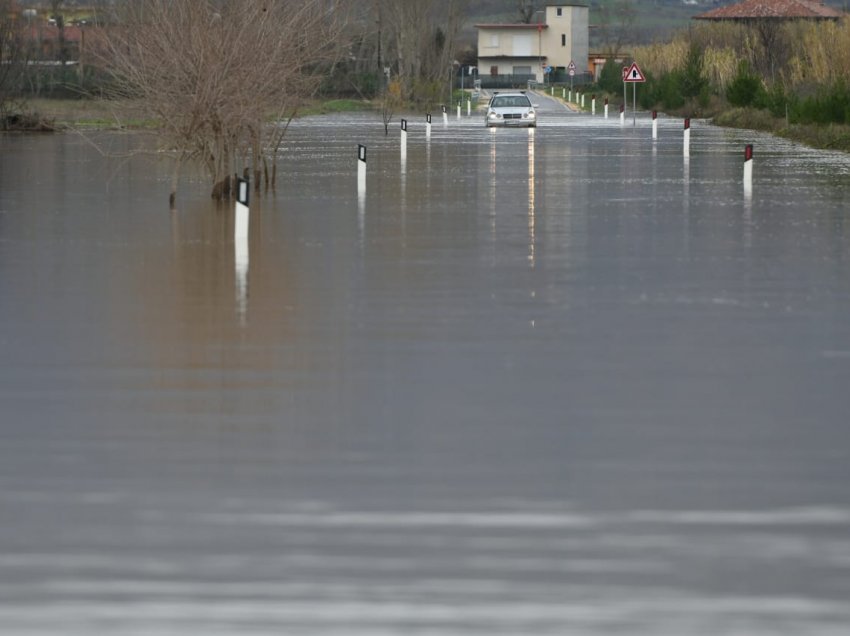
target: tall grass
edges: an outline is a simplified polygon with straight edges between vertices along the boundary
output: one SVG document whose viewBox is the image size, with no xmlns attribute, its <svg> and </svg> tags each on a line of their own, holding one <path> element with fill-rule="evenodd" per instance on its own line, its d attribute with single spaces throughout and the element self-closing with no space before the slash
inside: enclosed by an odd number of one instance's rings
<svg viewBox="0 0 850 636">
<path fill-rule="evenodd" d="M 823 124 L 832 123 L 850 123 L 850 18 L 835 22 L 789 22 L 774 32 L 771 47 L 766 49 L 765 38 L 758 30 L 744 25 L 728 23 L 703 23 L 678 34 L 670 41 L 636 48 L 634 56 L 650 79 L 645 92 L 644 107 L 655 105 L 696 110 L 711 99 L 739 106 L 767 109 L 777 116 L 787 117 L 790 122 Z M 699 93 L 693 90 L 695 68 L 706 84 Z M 698 61 L 693 58 L 695 50 L 699 56 Z"/>
</svg>

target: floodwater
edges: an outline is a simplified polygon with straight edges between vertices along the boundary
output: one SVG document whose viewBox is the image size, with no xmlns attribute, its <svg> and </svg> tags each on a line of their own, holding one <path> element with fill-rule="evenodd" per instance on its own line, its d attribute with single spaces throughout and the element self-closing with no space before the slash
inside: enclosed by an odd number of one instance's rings
<svg viewBox="0 0 850 636">
<path fill-rule="evenodd" d="M 146 157 L 106 158 L 78 135 L 0 137 L 0 630 L 5 636 L 246 634 L 311 636 L 470 635 L 844 635 L 850 618 L 850 157 L 694 122 L 690 159 L 683 158 L 681 120 L 664 119 L 655 145 L 644 113 L 633 126 L 563 111 L 541 97 L 543 118 L 539 129 L 485 130 L 479 117 L 436 121 L 427 141 L 423 116 L 410 117 L 406 158 L 401 157 L 397 117 L 387 138 L 377 115 L 308 118 L 294 123 L 281 159 L 278 192 L 252 200 L 249 240 L 234 241 L 233 207 L 212 205 L 201 177 L 187 179 L 174 214 L 167 211 L 168 167 Z M 755 143 L 754 191 L 746 197 L 741 182 L 744 144 Z M 100 132 L 96 140 L 117 153 L 135 146 L 133 136 Z M 368 146 L 367 191 L 357 195 L 357 143 Z"/>
</svg>

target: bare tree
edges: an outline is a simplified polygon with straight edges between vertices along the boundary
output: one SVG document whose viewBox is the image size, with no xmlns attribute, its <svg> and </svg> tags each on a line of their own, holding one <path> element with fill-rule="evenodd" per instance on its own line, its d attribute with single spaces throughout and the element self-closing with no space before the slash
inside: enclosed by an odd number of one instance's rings
<svg viewBox="0 0 850 636">
<path fill-rule="evenodd" d="M 529 24 L 531 23 L 536 12 L 536 4 L 535 0 L 516 0 L 518 14 L 519 16 L 519 21 L 524 24 Z"/>
<path fill-rule="evenodd" d="M 635 28 L 636 10 L 634 0 L 613 0 L 609 3 L 599 7 L 599 23 L 596 33 L 597 46 L 611 54 L 616 54 L 620 53 L 625 44 L 627 39 L 634 37 Z"/>
<path fill-rule="evenodd" d="M 58 32 L 58 57 L 63 67 L 66 63 L 68 58 L 66 41 L 64 16 L 61 11 L 64 0 L 50 0 L 51 18 L 55 20 Z"/>
<path fill-rule="evenodd" d="M 26 39 L 26 24 L 23 17 L 13 10 L 16 4 L 11 0 L 0 0 L 0 130 L 13 124 L 12 119 L 22 108 L 21 91 L 27 68 L 28 50 Z"/>
<path fill-rule="evenodd" d="M 306 97 L 316 89 L 318 71 L 335 60 L 342 48 L 341 31 L 344 20 L 343 2 L 322 0 L 138 0 L 126 3 L 120 16 L 121 27 L 110 29 L 101 60 L 111 74 L 119 96 L 135 98 L 158 124 L 162 148 L 174 158 L 170 199 L 173 207 L 182 166 L 188 161 L 201 160 L 211 180 L 213 198 L 229 197 L 233 173 L 253 171 L 256 189 L 263 176 L 273 183 L 276 172 L 275 156 L 289 121 Z"/>
<path fill-rule="evenodd" d="M 380 111 L 385 131 L 385 136 L 389 134 L 389 125 L 395 113 L 395 110 L 402 104 L 401 93 L 401 84 L 397 80 L 392 81 L 388 80 L 381 94 L 380 107 Z"/>
<path fill-rule="evenodd" d="M 437 98 L 439 90 L 450 71 L 454 55 L 455 40 L 463 21 L 463 12 L 468 0 L 377 0 L 375 6 L 380 12 L 383 37 L 387 38 L 387 50 L 384 55 L 387 60 L 394 59 L 394 70 L 402 86 L 402 99 L 429 102 Z"/>
</svg>

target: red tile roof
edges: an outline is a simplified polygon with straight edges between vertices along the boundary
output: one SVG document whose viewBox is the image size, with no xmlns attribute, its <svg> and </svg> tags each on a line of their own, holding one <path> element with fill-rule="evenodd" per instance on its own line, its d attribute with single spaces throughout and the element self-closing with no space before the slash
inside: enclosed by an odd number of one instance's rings
<svg viewBox="0 0 850 636">
<path fill-rule="evenodd" d="M 743 2 L 719 8 L 697 15 L 693 19 L 715 20 L 756 19 L 765 18 L 788 19 L 837 19 L 843 16 L 844 14 L 816 0 L 744 0 Z"/>
</svg>

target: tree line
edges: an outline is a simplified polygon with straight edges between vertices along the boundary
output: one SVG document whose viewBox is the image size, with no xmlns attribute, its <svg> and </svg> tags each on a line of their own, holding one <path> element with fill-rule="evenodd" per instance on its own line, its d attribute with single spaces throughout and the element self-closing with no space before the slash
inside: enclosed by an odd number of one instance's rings
<svg viewBox="0 0 850 636">
<path fill-rule="evenodd" d="M 84 28 L 85 47 L 78 47 L 76 59 L 69 55 L 64 23 L 58 22 L 61 59 L 41 60 L 43 49 L 34 45 L 32 21 L 13 0 L 0 0 L 0 114 L 4 126 L 10 126 L 33 86 L 32 75 L 46 68 L 60 69 L 59 82 L 82 97 L 94 95 L 133 100 L 156 125 L 161 152 L 171 157 L 174 166 L 170 198 L 173 205 L 182 168 L 189 162 L 201 162 L 209 176 L 213 198 L 229 197 L 235 175 L 251 175 L 255 188 L 275 186 L 275 159 L 289 123 L 309 99 L 322 91 L 349 90 L 369 99 L 385 93 L 391 84 L 403 101 L 430 104 L 446 99 L 458 35 L 468 0 L 137 0 L 98 3 L 95 21 Z M 62 11 L 62 1 L 52 0 L 54 16 Z"/>
<path fill-rule="evenodd" d="M 649 80 L 639 91 L 639 99 L 644 109 L 659 107 L 670 112 L 684 112 L 697 116 L 709 116 L 730 108 L 746 108 L 782 119 L 788 124 L 850 124 L 850 19 L 834 22 L 764 20 L 747 23 L 702 23 L 678 34 L 669 41 L 637 47 L 631 52 Z M 607 64 L 602 73 L 600 87 L 614 94 L 622 93 L 621 65 Z"/>
</svg>

